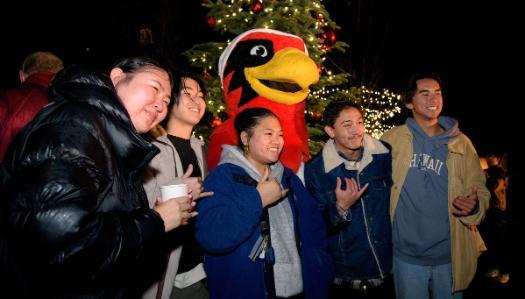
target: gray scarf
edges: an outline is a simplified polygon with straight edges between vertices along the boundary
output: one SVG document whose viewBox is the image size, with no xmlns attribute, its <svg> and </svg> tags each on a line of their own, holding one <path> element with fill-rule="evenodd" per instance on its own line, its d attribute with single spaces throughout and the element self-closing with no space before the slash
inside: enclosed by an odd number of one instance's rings
<svg viewBox="0 0 525 299">
<path fill-rule="evenodd" d="M 274 276 L 276 295 L 280 297 L 287 297 L 299 294 L 303 291 L 303 286 L 301 264 L 295 241 L 295 236 L 293 222 L 293 214 L 288 200 L 281 199 L 277 203 L 272 205 L 269 209 L 271 240 L 275 255 Z M 230 163 L 238 166 L 244 169 L 250 177 L 257 181 L 261 179 L 261 174 L 244 156 L 240 148 L 236 146 L 227 145 L 223 145 L 220 164 Z M 284 169 L 283 164 L 279 161 L 270 166 L 271 171 L 269 179 L 277 178 L 282 188 L 282 180 Z"/>
</svg>

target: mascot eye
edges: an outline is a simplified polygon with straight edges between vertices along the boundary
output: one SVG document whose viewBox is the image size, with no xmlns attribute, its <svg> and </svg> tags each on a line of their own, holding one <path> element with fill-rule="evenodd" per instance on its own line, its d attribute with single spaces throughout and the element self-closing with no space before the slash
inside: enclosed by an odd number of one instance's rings
<svg viewBox="0 0 525 299">
<path fill-rule="evenodd" d="M 265 46 L 259 45 L 255 46 L 250 49 L 250 55 L 254 56 L 265 57 L 268 55 L 268 51 Z"/>
</svg>

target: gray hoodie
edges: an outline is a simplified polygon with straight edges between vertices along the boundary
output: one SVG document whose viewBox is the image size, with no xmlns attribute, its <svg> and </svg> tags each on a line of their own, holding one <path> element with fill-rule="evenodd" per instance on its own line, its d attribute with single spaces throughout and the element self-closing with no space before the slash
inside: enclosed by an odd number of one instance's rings
<svg viewBox="0 0 525 299">
<path fill-rule="evenodd" d="M 413 134 L 413 153 L 405 181 L 400 194 L 399 202 L 396 208 L 393 226 L 393 235 L 394 253 L 396 257 L 408 263 L 420 265 L 439 265 L 451 262 L 450 233 L 448 206 L 448 171 L 446 163 L 448 152 L 448 143 L 460 134 L 457 121 L 451 118 L 443 116 L 439 118 L 439 123 L 446 131 L 433 137 L 429 137 L 412 118 L 407 119 L 406 124 Z"/>
</svg>

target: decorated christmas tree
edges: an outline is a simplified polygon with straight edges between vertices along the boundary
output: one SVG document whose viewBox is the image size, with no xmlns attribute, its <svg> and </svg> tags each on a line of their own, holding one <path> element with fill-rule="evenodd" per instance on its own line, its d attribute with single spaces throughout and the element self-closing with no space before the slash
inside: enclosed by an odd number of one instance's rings
<svg viewBox="0 0 525 299">
<path fill-rule="evenodd" d="M 217 67 L 219 56 L 230 41 L 240 33 L 256 28 L 269 28 L 291 33 L 300 37 L 305 41 L 310 56 L 318 66 L 320 77 L 318 83 L 313 86 L 307 100 L 306 118 L 310 137 L 310 149 L 312 153 L 318 152 L 324 143 L 325 138 L 320 119 L 325 106 L 331 101 L 337 99 L 350 99 L 363 106 L 366 115 L 366 125 L 368 132 L 377 137 L 389 127 L 387 120 L 392 118 L 401 111 L 399 107 L 399 97 L 385 89 L 381 92 L 370 90 L 364 86 L 352 86 L 351 76 L 330 59 L 330 53 L 334 51 L 343 51 L 350 46 L 337 38 L 337 31 L 341 28 L 331 19 L 321 0 L 266 0 L 203 0 L 202 5 L 210 10 L 207 15 L 207 23 L 210 28 L 220 33 L 226 39 L 221 42 L 210 42 L 196 45 L 184 53 L 188 58 L 193 66 L 202 70 L 202 74 L 207 82 L 209 92 L 206 122 L 196 127 L 196 135 L 207 141 L 214 127 L 221 124 L 226 117 L 224 99 Z"/>
</svg>

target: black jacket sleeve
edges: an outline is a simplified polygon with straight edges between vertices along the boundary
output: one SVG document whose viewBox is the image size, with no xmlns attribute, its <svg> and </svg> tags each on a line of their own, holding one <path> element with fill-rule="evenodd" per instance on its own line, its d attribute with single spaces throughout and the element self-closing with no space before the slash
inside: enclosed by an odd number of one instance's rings
<svg viewBox="0 0 525 299">
<path fill-rule="evenodd" d="M 158 214 L 146 207 L 137 209 L 99 209 L 105 201 L 115 201 L 115 206 L 127 198 L 118 198 L 112 185 L 117 163 L 111 155 L 111 145 L 105 141 L 103 134 L 97 135 L 92 132 L 103 132 L 96 122 L 88 124 L 75 120 L 55 122 L 45 125 L 31 132 L 23 149 L 10 172 L 11 176 L 6 184 L 3 196 L 2 218 L 8 237 L 19 251 L 27 252 L 26 256 L 38 265 L 59 271 L 62 275 L 75 274 L 75 280 L 96 279 L 100 276 L 107 277 L 116 271 L 125 269 L 129 262 L 138 259 L 145 244 L 163 233 L 164 227 L 162 220 Z"/>
</svg>

